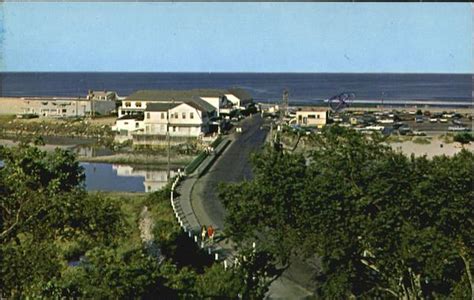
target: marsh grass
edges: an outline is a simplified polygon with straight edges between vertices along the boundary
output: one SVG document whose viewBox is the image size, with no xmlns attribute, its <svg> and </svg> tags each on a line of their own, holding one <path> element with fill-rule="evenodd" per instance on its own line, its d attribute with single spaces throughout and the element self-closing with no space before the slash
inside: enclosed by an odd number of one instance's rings
<svg viewBox="0 0 474 300">
<path fill-rule="evenodd" d="M 413 139 L 412 142 L 416 144 L 431 144 L 431 139 L 427 137 L 417 137 Z"/>
</svg>

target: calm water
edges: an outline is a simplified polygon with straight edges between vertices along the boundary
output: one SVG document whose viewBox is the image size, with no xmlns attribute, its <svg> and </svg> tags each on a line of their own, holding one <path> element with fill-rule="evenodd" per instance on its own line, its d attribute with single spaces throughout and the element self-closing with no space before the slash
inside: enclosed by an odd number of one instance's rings
<svg viewBox="0 0 474 300">
<path fill-rule="evenodd" d="M 84 168 L 86 177 L 86 189 L 89 191 L 110 191 L 133 192 L 154 192 L 164 187 L 167 183 L 167 170 L 157 170 L 141 169 L 133 166 L 102 163 L 81 163 L 81 166 Z M 170 173 L 171 177 L 175 176 L 177 170 L 172 170 Z"/>
<path fill-rule="evenodd" d="M 139 89 L 179 89 L 202 88 L 227 88 L 235 86 L 247 89 L 257 101 L 280 101 L 283 89 L 287 88 L 290 93 L 290 103 L 307 103 L 316 102 L 330 97 L 344 91 L 355 92 L 357 99 L 376 100 L 383 98 L 387 100 L 426 100 L 471 101 L 473 94 L 473 76 L 469 74 L 335 74 L 313 73 L 0 73 L 0 96 L 85 96 L 88 89 L 113 90 L 118 92 L 120 96 L 126 96 Z"/>
</svg>

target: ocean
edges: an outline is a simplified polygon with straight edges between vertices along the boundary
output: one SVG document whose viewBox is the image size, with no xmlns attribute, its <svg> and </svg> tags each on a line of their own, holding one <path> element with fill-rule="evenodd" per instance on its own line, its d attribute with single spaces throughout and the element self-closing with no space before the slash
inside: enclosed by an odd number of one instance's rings
<svg viewBox="0 0 474 300">
<path fill-rule="evenodd" d="M 474 76 L 470 74 L 358 74 L 318 73 L 105 73 L 99 72 L 77 73 L 33 73 L 0 73 L 0 96 L 86 96 L 88 89 L 116 91 L 120 96 L 126 96 L 139 89 L 180 89 L 203 88 L 221 88 L 240 87 L 248 90 L 256 101 L 263 102 L 276 102 L 281 100 L 284 88 L 288 90 L 290 104 L 307 104 L 316 103 L 342 92 L 354 92 L 357 100 L 372 100 L 376 102 L 382 99 L 402 101 L 408 100 L 453 102 L 472 103 Z"/>
</svg>

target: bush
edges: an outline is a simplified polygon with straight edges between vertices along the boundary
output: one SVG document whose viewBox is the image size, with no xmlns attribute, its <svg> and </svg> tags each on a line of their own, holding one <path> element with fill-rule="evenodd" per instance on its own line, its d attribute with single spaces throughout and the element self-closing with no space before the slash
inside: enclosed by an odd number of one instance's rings
<svg viewBox="0 0 474 300">
<path fill-rule="evenodd" d="M 223 137 L 219 136 L 209 145 L 214 148 L 218 146 L 222 140 L 222 138 Z"/>
<path fill-rule="evenodd" d="M 185 173 L 188 174 L 189 174 L 195 171 L 198 166 L 202 163 L 207 156 L 208 155 L 204 152 L 201 152 L 185 169 Z"/>
<path fill-rule="evenodd" d="M 462 133 L 458 133 L 458 134 L 454 136 L 454 141 L 463 144 L 467 144 L 474 140 L 474 136 L 470 133 L 466 132 Z"/>
</svg>

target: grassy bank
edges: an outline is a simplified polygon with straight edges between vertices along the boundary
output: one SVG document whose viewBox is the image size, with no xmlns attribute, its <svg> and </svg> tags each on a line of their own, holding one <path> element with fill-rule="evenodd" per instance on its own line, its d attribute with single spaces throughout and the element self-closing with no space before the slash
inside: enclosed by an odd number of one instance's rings
<svg viewBox="0 0 474 300">
<path fill-rule="evenodd" d="M 168 163 L 167 155 L 157 155 L 135 154 L 131 153 L 123 154 L 125 153 L 116 154 L 104 156 L 88 157 L 79 156 L 77 160 L 84 162 L 110 163 L 115 164 L 122 164 L 145 165 L 164 165 Z M 191 155 L 172 155 L 170 158 L 170 163 L 174 165 L 185 165 L 189 163 L 195 157 Z"/>
<path fill-rule="evenodd" d="M 3 116 L 0 119 L 0 136 L 7 138 L 13 138 L 17 139 L 22 138 L 36 138 L 40 136 L 58 136 L 74 138 L 91 138 L 96 139 L 97 143 L 103 145 L 112 145 L 114 141 L 114 133 L 111 129 L 111 118 L 105 119 L 49 119 L 45 118 L 37 119 L 15 119 L 10 116 Z"/>
</svg>

